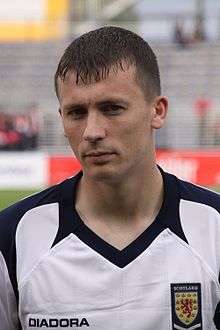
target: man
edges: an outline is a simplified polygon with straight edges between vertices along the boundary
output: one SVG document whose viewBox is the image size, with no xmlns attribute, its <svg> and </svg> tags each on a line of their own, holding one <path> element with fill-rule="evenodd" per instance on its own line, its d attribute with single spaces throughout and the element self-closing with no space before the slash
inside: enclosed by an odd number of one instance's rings
<svg viewBox="0 0 220 330">
<path fill-rule="evenodd" d="M 81 163 L 82 171 L 78 175 L 18 203 L 3 211 L 0 216 L 1 247 L 0 272 L 0 318 L 1 329 L 78 328 L 144 330 L 195 329 L 216 329 L 213 319 L 220 296 L 220 286 L 218 280 L 220 265 L 220 197 L 214 193 L 180 180 L 157 167 L 155 157 L 154 130 L 162 127 L 166 116 L 168 104 L 167 97 L 161 96 L 159 71 L 155 55 L 147 43 L 134 33 L 117 27 L 104 27 L 83 35 L 71 43 L 62 57 L 55 76 L 55 86 L 60 106 L 59 110 L 66 135 L 74 153 Z"/>
</svg>

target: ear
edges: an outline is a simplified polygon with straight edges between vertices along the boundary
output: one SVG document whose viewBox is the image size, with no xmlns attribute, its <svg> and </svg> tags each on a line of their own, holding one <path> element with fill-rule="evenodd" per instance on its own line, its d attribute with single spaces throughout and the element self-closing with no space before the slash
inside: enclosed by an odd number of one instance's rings
<svg viewBox="0 0 220 330">
<path fill-rule="evenodd" d="M 152 108 L 152 117 L 151 124 L 152 128 L 157 129 L 161 128 L 164 124 L 168 109 L 168 101 L 167 97 L 161 96 L 155 98 Z"/>
</svg>

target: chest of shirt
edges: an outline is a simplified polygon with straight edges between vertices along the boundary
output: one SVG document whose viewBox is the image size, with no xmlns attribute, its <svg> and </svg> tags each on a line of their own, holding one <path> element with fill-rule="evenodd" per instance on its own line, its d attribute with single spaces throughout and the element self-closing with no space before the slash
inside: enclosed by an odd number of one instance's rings
<svg viewBox="0 0 220 330">
<path fill-rule="evenodd" d="M 72 234 L 53 248 L 39 262 L 19 284 L 19 308 L 20 318 L 24 329 L 57 328 L 92 327 L 96 329 L 133 329 L 142 330 L 161 329 L 161 323 L 164 330 L 175 329 L 174 324 L 183 329 L 190 325 L 198 325 L 197 329 L 215 329 L 212 319 L 214 315 L 215 308 L 220 298 L 219 287 L 216 275 L 190 247 L 176 236 L 164 231 L 146 250 L 124 267 L 119 267 L 94 250 Z"/>
</svg>

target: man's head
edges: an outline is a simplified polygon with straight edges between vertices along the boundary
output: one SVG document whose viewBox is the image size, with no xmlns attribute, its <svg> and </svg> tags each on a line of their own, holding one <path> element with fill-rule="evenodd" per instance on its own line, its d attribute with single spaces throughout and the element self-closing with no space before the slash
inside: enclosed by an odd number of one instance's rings
<svg viewBox="0 0 220 330">
<path fill-rule="evenodd" d="M 98 180 L 121 180 L 136 173 L 141 173 L 155 165 L 154 129 L 159 128 L 163 125 L 167 109 L 167 99 L 160 95 L 160 83 L 158 67 L 155 55 L 145 41 L 140 37 L 129 31 L 120 28 L 110 27 L 105 27 L 86 34 L 74 41 L 66 50 L 59 64 L 55 78 L 55 84 L 60 106 L 60 112 L 66 136 L 75 155 L 81 163 L 85 176 Z"/>
<path fill-rule="evenodd" d="M 107 77 L 109 72 L 113 67 L 115 71 L 119 70 L 125 70 L 131 65 L 135 67 L 136 71 L 136 79 L 138 84 L 142 88 L 147 100 L 155 96 L 160 95 L 161 91 L 159 70 L 155 54 L 146 41 L 134 33 L 125 29 L 117 27 L 107 26 L 96 30 L 88 32 L 75 40 L 68 46 L 61 59 L 55 75 L 55 87 L 56 93 L 59 99 L 59 79 L 63 80 L 69 71 L 75 72 L 76 76 L 76 84 L 81 83 L 88 84 L 93 81 L 98 81 Z"/>
</svg>

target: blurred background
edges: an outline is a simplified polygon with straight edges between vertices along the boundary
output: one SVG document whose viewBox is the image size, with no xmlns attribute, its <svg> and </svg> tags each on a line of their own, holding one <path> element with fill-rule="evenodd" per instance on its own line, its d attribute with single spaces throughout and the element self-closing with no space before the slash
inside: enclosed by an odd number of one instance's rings
<svg viewBox="0 0 220 330">
<path fill-rule="evenodd" d="M 59 59 L 67 45 L 80 34 L 105 25 L 114 25 L 127 28 L 139 34 L 150 43 L 158 58 L 161 74 L 163 94 L 169 97 L 170 103 L 169 115 L 165 127 L 157 132 L 156 138 L 158 163 L 165 169 L 187 180 L 218 190 L 220 185 L 220 0 L 187 0 L 183 1 L 171 0 L 81 0 L 0 0 L 0 75 L 1 79 L 0 92 L 0 208 L 4 207 L 16 199 L 37 190 L 58 182 L 79 170 L 80 166 L 74 158 L 65 138 L 58 113 L 58 103 L 55 96 L 53 79 Z"/>
</svg>

